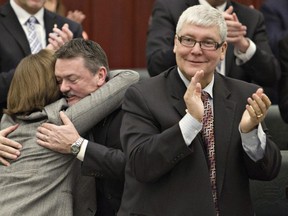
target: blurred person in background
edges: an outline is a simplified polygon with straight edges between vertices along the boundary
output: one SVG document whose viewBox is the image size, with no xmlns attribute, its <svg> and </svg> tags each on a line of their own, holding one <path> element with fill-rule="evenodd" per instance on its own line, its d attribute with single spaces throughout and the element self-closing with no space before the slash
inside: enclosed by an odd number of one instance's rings
<svg viewBox="0 0 288 216">
<path fill-rule="evenodd" d="M 49 10 L 63 16 L 65 16 L 70 19 L 78 23 L 82 24 L 83 20 L 87 17 L 86 16 L 82 11 L 78 10 L 73 10 L 75 11 L 69 10 L 71 11 L 65 12 L 67 11 L 65 6 L 62 2 L 61 0 L 46 0 L 44 7 Z M 84 39 L 88 39 L 88 35 L 84 30 L 82 34 L 82 35 Z M 67 12 L 67 16 L 66 15 Z"/>
<path fill-rule="evenodd" d="M 286 36 L 288 36 L 288 1 L 286 0 L 264 0 L 259 10 L 263 13 L 265 21 L 266 30 L 271 48 L 274 54 L 278 59 L 279 56 L 279 41 L 285 37 Z"/>
<path fill-rule="evenodd" d="M 18 64 L 23 58 L 32 53 L 32 49 L 29 43 L 29 25 L 31 17 L 34 21 L 34 25 L 33 29 L 37 42 L 37 49 L 33 50 L 35 52 L 47 47 L 48 44 L 53 45 L 53 49 L 57 49 L 65 43 L 73 38 L 82 37 L 82 26 L 78 23 L 54 13 L 44 9 L 45 0 L 11 0 L 0 6 L 0 87 L 0 117 L 2 114 L 2 109 L 7 107 L 6 106 L 7 93 L 14 73 L 14 71 Z"/>
</svg>

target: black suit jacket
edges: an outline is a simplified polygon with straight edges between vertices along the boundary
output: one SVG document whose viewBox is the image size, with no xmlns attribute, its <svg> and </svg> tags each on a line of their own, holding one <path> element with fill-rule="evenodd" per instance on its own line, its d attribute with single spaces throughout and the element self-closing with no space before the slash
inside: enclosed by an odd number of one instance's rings
<svg viewBox="0 0 288 216">
<path fill-rule="evenodd" d="M 106 216 L 114 216 L 119 209 L 120 204 L 123 191 L 124 181 L 125 158 L 120 141 L 120 129 L 122 118 L 122 112 L 119 108 L 95 126 L 93 129 L 94 142 L 90 141 L 89 140 L 82 166 L 82 174 L 90 176 L 94 176 L 96 179 L 97 207 L 97 215 Z"/>
<path fill-rule="evenodd" d="M 6 106 L 6 100 L 8 91 L 14 72 L 14 70 L 18 64 L 23 58 L 31 53 L 29 43 L 25 33 L 15 13 L 9 2 L 0 7 L 0 69 L 0 115 L 3 107 Z M 55 23 L 60 28 L 66 23 L 68 23 L 70 29 L 73 33 L 73 37 L 82 37 L 82 26 L 75 22 L 64 17 L 60 16 L 45 9 L 44 14 L 44 23 L 46 31 L 46 41 L 48 45 L 49 32 L 51 33 Z"/>
<path fill-rule="evenodd" d="M 276 57 L 279 57 L 278 47 L 279 45 L 279 41 L 285 37 L 286 36 L 288 36 L 288 1 L 286 0 L 265 0 L 261 5 L 260 9 L 259 9 L 263 14 L 265 19 L 265 23 L 269 40 L 270 45 L 273 52 Z"/>
<path fill-rule="evenodd" d="M 258 11 L 233 1 L 227 0 L 227 9 L 231 4 L 234 8 L 234 11 L 237 15 L 240 22 L 247 27 L 247 32 L 246 37 L 250 38 L 256 45 L 256 52 L 252 58 L 244 64 L 237 66 L 235 60 L 236 58 L 233 52 L 234 48 L 233 44 L 229 44 L 226 55 L 226 76 L 250 82 L 254 82 L 264 87 L 274 87 L 279 79 L 280 77 L 280 67 L 270 48 L 265 28 L 263 15 Z M 158 74 L 172 66 L 176 65 L 175 55 L 174 55 L 173 51 L 175 32 L 178 19 L 184 10 L 191 6 L 200 4 L 198 0 L 156 0 L 153 9 L 151 23 L 148 32 L 146 49 L 147 65 L 150 76 L 154 76 Z"/>
<path fill-rule="evenodd" d="M 283 119 L 287 124 L 288 122 L 288 36 L 286 36 L 286 37 L 279 41 L 279 57 L 281 65 L 282 75 L 280 80 L 279 89 L 279 107 L 280 113 Z"/>
<path fill-rule="evenodd" d="M 162 74 L 132 86 L 127 90 L 123 106 L 124 114 L 121 129 L 121 140 L 127 163 L 125 174 L 125 183 L 121 206 L 118 215 L 123 216 L 189 216 L 200 215 L 211 216 L 215 215 L 207 163 L 203 147 L 203 142 L 199 133 L 188 148 L 180 132 L 179 121 L 185 114 L 186 105 L 183 98 L 186 88 L 178 73 L 176 68 L 172 68 Z M 216 163 L 218 199 L 221 216 L 254 216 L 249 191 L 249 179 L 268 180 L 272 179 L 278 174 L 281 162 L 280 152 L 275 143 L 270 140 L 267 134 L 267 144 L 264 158 L 255 162 L 244 152 L 238 127 L 247 102 L 247 98 L 258 89 L 256 85 L 225 77 L 216 73 L 213 90 L 214 128 L 216 152 Z M 263 128 L 267 132 L 264 123 Z"/>
</svg>

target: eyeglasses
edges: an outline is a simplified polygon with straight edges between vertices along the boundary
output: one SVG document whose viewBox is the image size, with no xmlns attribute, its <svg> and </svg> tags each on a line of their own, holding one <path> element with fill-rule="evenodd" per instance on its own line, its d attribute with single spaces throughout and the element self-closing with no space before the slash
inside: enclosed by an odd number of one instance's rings
<svg viewBox="0 0 288 216">
<path fill-rule="evenodd" d="M 191 38 L 192 37 L 184 36 L 178 36 L 176 33 L 176 36 L 181 44 L 184 46 L 192 48 L 197 44 L 195 43 L 199 43 L 201 49 L 206 50 L 216 50 L 222 46 L 224 42 L 220 43 L 220 44 L 216 42 L 210 40 L 204 41 L 197 41 Z"/>
</svg>

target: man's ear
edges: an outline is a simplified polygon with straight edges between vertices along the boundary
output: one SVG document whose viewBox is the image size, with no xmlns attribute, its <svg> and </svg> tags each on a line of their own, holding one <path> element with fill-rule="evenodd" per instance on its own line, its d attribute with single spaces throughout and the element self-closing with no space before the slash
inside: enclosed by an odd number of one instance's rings
<svg viewBox="0 0 288 216">
<path fill-rule="evenodd" d="M 176 34 L 174 38 L 174 43 L 173 52 L 176 53 L 176 52 L 177 46 L 176 48 L 177 44 L 177 40 L 178 40 L 176 36 Z"/>
<path fill-rule="evenodd" d="M 96 84 L 100 87 L 106 83 L 107 71 L 107 69 L 106 68 L 102 66 L 103 67 L 100 67 L 97 73 L 98 79 L 98 83 Z"/>
<path fill-rule="evenodd" d="M 221 55 L 220 59 L 223 60 L 225 57 L 228 45 L 229 44 L 225 41 L 223 45 L 220 47 L 221 51 Z"/>
</svg>

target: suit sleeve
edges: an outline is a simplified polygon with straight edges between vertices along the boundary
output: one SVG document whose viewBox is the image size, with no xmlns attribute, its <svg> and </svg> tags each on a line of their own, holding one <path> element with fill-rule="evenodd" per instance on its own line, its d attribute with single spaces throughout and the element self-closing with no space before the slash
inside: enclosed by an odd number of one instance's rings
<svg viewBox="0 0 288 216">
<path fill-rule="evenodd" d="M 150 76 L 155 76 L 159 74 L 172 66 L 176 65 L 175 55 L 173 52 L 173 46 L 174 42 L 175 30 L 176 23 L 173 23 L 173 20 L 171 20 L 170 13 L 168 7 L 159 1 L 156 1 L 153 10 L 150 22 L 148 31 L 146 48 L 147 68 Z"/>
<path fill-rule="evenodd" d="M 115 110 L 121 105 L 126 89 L 132 84 L 139 80 L 139 75 L 136 71 L 128 70 L 122 70 L 115 73 L 115 77 L 109 81 L 103 86 L 88 96 L 84 98 L 77 103 L 70 107 L 65 111 L 66 114 L 73 123 L 78 132 L 82 134 L 90 129 L 105 117 L 111 113 Z M 54 109 L 55 114 L 49 114 L 49 116 L 55 116 L 55 119 L 49 119 L 56 124 L 62 124 L 57 110 Z"/>
<path fill-rule="evenodd" d="M 124 180 L 125 158 L 123 151 L 118 148 L 122 146 L 118 142 L 119 147 L 112 147 L 108 147 L 102 144 L 89 141 L 87 147 L 84 160 L 82 164 L 82 172 L 84 175 L 93 176 L 97 178 L 109 179 L 113 179 Z"/>
<path fill-rule="evenodd" d="M 264 2 L 260 8 L 260 10 L 263 14 L 265 19 L 266 30 L 269 37 L 269 42 L 272 50 L 275 55 L 278 56 L 278 44 L 281 39 L 286 35 L 288 35 L 288 29 L 283 28 L 283 26 L 286 26 L 285 22 L 287 22 L 288 15 L 287 17 L 286 15 L 286 11 L 288 8 L 285 6 L 288 5 L 288 4 L 284 3 L 282 6 L 281 3 L 275 3 L 271 1 L 270 2 L 268 1 L 269 2 Z M 280 8 L 283 6 L 285 8 Z"/>
<path fill-rule="evenodd" d="M 262 159 L 255 162 L 254 162 L 246 153 L 244 157 L 248 174 L 250 179 L 262 180 L 266 181 L 273 180 L 278 174 L 280 170 L 281 164 L 281 156 L 280 151 L 276 144 L 267 136 L 265 152 L 264 156 Z"/>
<path fill-rule="evenodd" d="M 282 72 L 282 74 L 279 85 L 279 105 L 280 113 L 283 119 L 287 124 L 288 122 L 288 36 L 286 37 L 280 41 L 279 46 L 279 55 Z"/>
<path fill-rule="evenodd" d="M 14 69 L 7 72 L 1 72 L 0 75 L 0 103 L 5 103 L 6 101 L 9 88 L 11 82 L 14 74 Z"/>
</svg>

